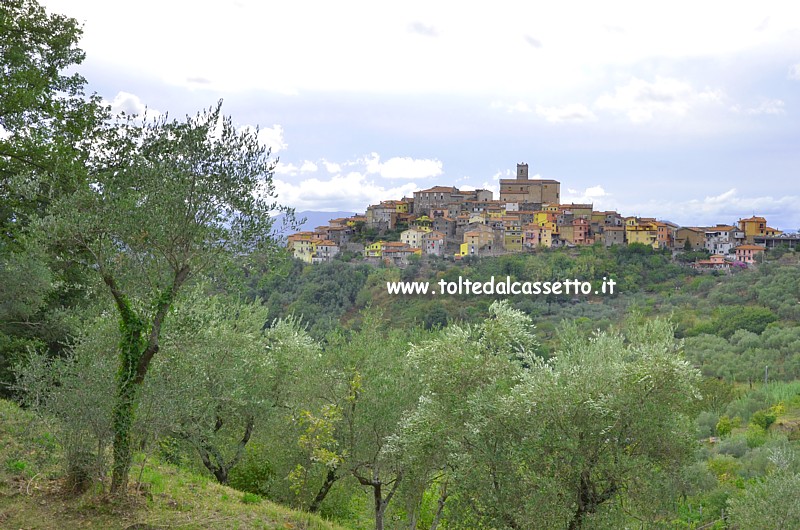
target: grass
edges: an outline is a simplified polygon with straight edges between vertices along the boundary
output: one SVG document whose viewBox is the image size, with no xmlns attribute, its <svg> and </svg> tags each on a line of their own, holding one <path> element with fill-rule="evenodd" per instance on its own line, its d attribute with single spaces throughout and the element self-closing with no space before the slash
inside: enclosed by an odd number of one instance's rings
<svg viewBox="0 0 800 530">
<path fill-rule="evenodd" d="M 198 529 L 284 529 L 330 530 L 342 528 L 315 515 L 289 509 L 254 495 L 248 495 L 173 466 L 142 458 L 135 462 L 131 469 L 129 495 L 121 499 L 113 497 L 97 488 L 80 496 L 63 494 L 63 483 L 55 455 L 55 439 L 42 429 L 44 425 L 33 415 L 6 401 L 0 400 L 0 528 L 56 530 L 83 529 L 158 529 L 165 528 Z"/>
<path fill-rule="evenodd" d="M 787 405 L 791 405 L 800 407 L 800 381 L 793 381 L 789 382 L 771 382 L 760 386 L 760 390 L 767 396 L 771 403 L 776 404 L 782 402 Z"/>
</svg>

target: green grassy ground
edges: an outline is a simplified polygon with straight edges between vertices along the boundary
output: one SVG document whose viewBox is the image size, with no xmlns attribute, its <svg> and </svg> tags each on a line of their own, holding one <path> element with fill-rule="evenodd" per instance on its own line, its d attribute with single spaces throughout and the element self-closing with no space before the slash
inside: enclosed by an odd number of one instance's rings
<svg viewBox="0 0 800 530">
<path fill-rule="evenodd" d="M 194 529 L 335 529 L 340 527 L 309 514 L 296 511 L 218 484 L 203 476 L 191 474 L 172 466 L 143 461 L 136 463 L 132 471 L 130 493 L 122 501 L 96 489 L 79 496 L 65 494 L 57 460 L 57 447 L 41 420 L 8 402 L 0 400 L 0 528 L 19 529 L 122 529 L 137 530 L 169 528 Z"/>
</svg>

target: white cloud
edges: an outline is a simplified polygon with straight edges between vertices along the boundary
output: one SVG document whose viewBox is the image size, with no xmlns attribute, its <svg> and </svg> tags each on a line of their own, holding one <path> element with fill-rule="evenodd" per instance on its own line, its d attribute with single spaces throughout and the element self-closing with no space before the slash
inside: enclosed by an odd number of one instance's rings
<svg viewBox="0 0 800 530">
<path fill-rule="evenodd" d="M 788 77 L 790 79 L 796 80 L 800 80 L 800 63 L 796 63 L 789 68 Z"/>
<path fill-rule="evenodd" d="M 149 114 L 155 114 L 157 117 L 160 113 L 158 111 L 148 108 L 136 94 L 121 91 L 119 91 L 112 101 L 105 101 L 106 104 L 111 106 L 111 111 L 115 114 L 125 113 L 125 114 L 141 116 L 147 110 Z"/>
<path fill-rule="evenodd" d="M 537 114 L 544 117 L 547 121 L 552 123 L 571 122 L 577 123 L 581 122 L 596 121 L 598 117 L 583 104 L 569 104 L 559 107 L 545 107 L 537 104 L 536 111 Z"/>
<path fill-rule="evenodd" d="M 381 164 L 379 154 L 373 152 L 365 160 L 367 174 L 379 174 L 381 177 L 389 179 L 423 179 L 438 176 L 442 174 L 442 162 L 435 159 L 413 159 L 409 157 L 394 157 Z"/>
<path fill-rule="evenodd" d="M 258 134 L 258 138 L 261 143 L 267 146 L 271 149 L 272 154 L 276 153 L 289 147 L 288 146 L 284 139 L 284 134 L 283 127 L 275 123 L 272 128 L 261 128 Z"/>
<path fill-rule="evenodd" d="M 504 110 L 509 113 L 529 113 L 533 112 L 532 110 L 526 103 L 519 101 L 515 103 L 508 103 L 501 101 L 494 101 L 490 104 L 490 108 L 495 109 L 499 109 Z"/>
<path fill-rule="evenodd" d="M 580 204 L 593 203 L 596 210 L 606 210 L 614 207 L 610 199 L 611 195 L 600 185 L 596 185 L 580 190 L 568 188 L 562 196 L 561 203 L 576 203 Z"/>
<path fill-rule="evenodd" d="M 653 216 L 692 226 L 709 226 L 719 223 L 734 223 L 740 218 L 758 215 L 766 217 L 769 225 L 774 227 L 795 230 L 796 226 L 777 227 L 771 218 L 779 218 L 794 225 L 800 224 L 800 216 L 797 212 L 796 205 L 800 200 L 799 196 L 741 196 L 735 187 L 717 195 L 707 196 L 702 199 L 693 199 L 686 201 L 676 201 L 654 200 L 633 206 L 631 211 L 646 215 Z"/>
<path fill-rule="evenodd" d="M 271 152 L 273 155 L 288 148 L 288 144 L 284 141 L 284 134 L 283 127 L 275 123 L 272 128 L 259 127 L 257 138 L 260 144 L 270 148 Z M 249 125 L 245 125 L 239 128 L 250 132 L 255 132 L 256 127 Z"/>
<path fill-rule="evenodd" d="M 308 174 L 319 170 L 319 165 L 312 161 L 306 160 L 295 163 L 280 161 L 276 168 L 274 182 L 279 202 L 303 210 L 334 211 L 340 210 L 357 211 L 364 211 L 367 206 L 383 200 L 410 196 L 421 188 L 412 181 L 395 187 L 380 179 L 423 179 L 442 174 L 442 162 L 437 160 L 417 159 L 406 157 L 394 157 L 382 163 L 379 153 L 372 152 L 368 156 L 342 162 L 333 162 L 321 157 L 320 162 L 331 176 L 327 178 Z M 344 167 L 352 169 L 342 173 L 340 169 Z"/>
<path fill-rule="evenodd" d="M 724 192 L 716 196 L 709 196 L 704 199 L 704 204 L 709 205 L 724 205 L 735 199 L 736 193 L 736 189 L 732 188 L 726 192 Z"/>
<path fill-rule="evenodd" d="M 794 231 L 800 224 L 800 215 L 795 206 L 800 200 L 798 196 L 744 196 L 735 188 L 731 188 L 718 194 L 684 200 L 671 200 L 666 198 L 650 199 L 644 202 L 634 202 L 623 200 L 616 194 L 608 192 L 603 186 L 597 185 L 581 189 L 567 188 L 562 195 L 562 203 L 593 203 L 595 210 L 617 210 L 622 216 L 637 215 L 651 217 L 672 221 L 683 226 L 709 226 L 734 223 L 739 219 L 753 215 L 762 215 L 766 217 L 769 225 L 778 228 Z M 777 226 L 776 219 L 788 225 Z"/>
<path fill-rule="evenodd" d="M 372 180 L 368 179 L 366 175 L 360 172 L 353 171 L 343 175 L 337 175 L 325 180 L 317 178 L 306 179 L 295 183 L 279 178 L 274 179 L 275 189 L 279 202 L 295 208 L 299 211 L 305 210 L 328 211 L 349 211 L 364 212 L 367 206 L 383 200 L 394 198 L 398 199 L 410 195 L 420 188 L 412 182 L 395 187 L 384 187 Z"/>
<path fill-rule="evenodd" d="M 765 99 L 756 107 L 747 109 L 747 114 L 756 115 L 764 114 L 773 115 L 777 115 L 784 114 L 785 103 L 779 99 Z"/>
<path fill-rule="evenodd" d="M 525 35 L 524 38 L 527 43 L 532 47 L 538 49 L 542 47 L 542 43 L 541 40 L 529 35 Z"/>
<path fill-rule="evenodd" d="M 313 162 L 308 160 L 305 160 L 301 166 L 300 168 L 300 172 L 315 172 L 318 170 L 318 166 Z"/>
<path fill-rule="evenodd" d="M 676 79 L 657 76 L 654 82 L 650 82 L 633 77 L 627 85 L 616 87 L 613 94 L 605 93 L 595 101 L 595 109 L 624 113 L 634 123 L 648 122 L 654 119 L 655 115 L 671 115 L 684 116 L 692 107 L 712 102 L 722 102 L 724 95 L 721 91 L 708 89 L 697 91 L 688 83 Z"/>
<path fill-rule="evenodd" d="M 328 160 L 323 159 L 322 162 L 326 169 L 329 173 L 334 174 L 341 172 L 341 167 L 339 164 L 327 161 Z"/>
<path fill-rule="evenodd" d="M 347 10 L 332 2 L 242 2 L 239 9 L 229 3 L 196 2 L 188 13 L 185 2 L 140 0 L 136 9 L 125 13 L 125 25 L 119 25 L 119 11 L 112 6 L 77 0 L 43 0 L 43 5 L 86 22 L 81 47 L 98 63 L 123 64 L 144 79 L 162 79 L 194 89 L 233 90 L 261 89 L 287 92 L 290 87 L 303 91 L 434 91 L 448 94 L 513 92 L 524 93 L 534 86 L 558 93 L 566 87 L 579 85 L 599 66 L 632 65 L 653 57 L 665 61 L 728 54 L 770 45 L 791 51 L 797 42 L 790 33 L 799 26 L 793 2 L 754 2 L 731 9 L 719 0 L 702 3 L 676 0 L 665 9 L 653 9 L 638 2 L 581 3 L 579 17 L 572 3 L 501 2 L 487 9 L 468 3 L 454 18 L 452 3 L 415 0 L 387 5 L 362 0 L 353 2 Z M 548 53 L 531 53 L 536 64 L 520 64 L 520 47 L 532 51 L 523 36 L 534 35 Z M 292 50 L 288 53 L 270 53 L 268 67 L 252 67 L 263 64 L 263 50 Z M 771 23 L 760 32 L 754 26 L 769 15 Z M 282 21 L 263 31 L 264 20 Z M 420 33 L 438 33 L 438 38 L 421 38 Z M 626 28 L 624 34 L 610 32 L 608 28 Z M 481 75 L 475 75 L 476 58 L 481 66 Z M 140 34 L 143 27 L 148 28 L 146 40 Z M 724 10 L 725 24 L 718 23 Z"/>
<path fill-rule="evenodd" d="M 438 36 L 438 32 L 434 26 L 424 24 L 418 21 L 415 21 L 409 24 L 408 29 L 411 33 L 413 33 L 428 37 L 434 37 Z"/>
<path fill-rule="evenodd" d="M 295 165 L 291 163 L 286 163 L 279 161 L 274 170 L 276 174 L 283 175 L 295 175 L 299 172 L 299 168 Z"/>
<path fill-rule="evenodd" d="M 104 103 L 110 106 L 112 113 L 117 114 L 123 113 L 127 115 L 135 115 L 140 116 L 147 113 L 148 117 L 157 117 L 161 115 L 159 111 L 148 107 L 137 95 L 123 91 L 119 91 L 111 102 L 104 100 Z"/>
<path fill-rule="evenodd" d="M 125 14 L 125 24 L 119 24 L 119 10 L 111 3 L 82 2 L 77 0 L 43 0 L 49 8 L 86 22 L 81 45 L 98 64 L 120 64 L 144 79 L 164 79 L 182 86 L 214 90 L 337 91 L 432 91 L 449 94 L 526 93 L 533 87 L 557 94 L 570 87 L 580 87 L 598 68 L 633 65 L 654 57 L 663 62 L 723 55 L 734 57 L 742 51 L 774 47 L 789 54 L 798 44 L 792 33 L 799 26 L 793 2 L 751 2 L 732 9 L 722 1 L 703 2 L 676 0 L 666 8 L 656 10 L 642 2 L 581 3 L 579 17 L 572 3 L 501 2 L 487 9 L 468 3 L 454 17 L 452 3 L 415 0 L 399 3 L 354 2 L 348 10 L 335 2 L 241 2 L 240 9 L 225 3 L 197 2 L 187 11 L 185 2 L 142 0 Z M 537 44 L 546 43 L 542 53 L 530 54 L 533 64 L 520 64 L 520 50 Z M 269 67 L 253 67 L 264 63 L 263 50 L 292 50 L 269 55 Z M 269 31 L 263 31 L 264 20 L 285 21 L 269 25 Z M 769 25 L 755 27 L 768 16 Z M 481 65 L 481 75 L 476 75 L 476 63 Z M 724 10 L 725 24 L 718 23 Z M 149 28 L 143 40 L 142 27 Z"/>
</svg>

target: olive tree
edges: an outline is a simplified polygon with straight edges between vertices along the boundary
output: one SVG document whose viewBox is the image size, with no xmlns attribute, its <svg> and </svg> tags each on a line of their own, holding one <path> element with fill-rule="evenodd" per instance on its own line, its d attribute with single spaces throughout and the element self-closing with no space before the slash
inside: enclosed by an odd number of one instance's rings
<svg viewBox="0 0 800 530">
<path fill-rule="evenodd" d="M 778 470 L 757 483 L 749 485 L 746 489 L 728 500 L 730 519 L 735 528 L 797 528 L 800 523 L 800 473 L 794 473 L 784 470 Z"/>
<path fill-rule="evenodd" d="M 697 395 L 698 374 L 683 358 L 670 325 L 659 320 L 631 326 L 627 333 L 598 333 L 587 339 L 568 326 L 561 331 L 561 349 L 549 361 L 537 357 L 529 318 L 504 303 L 493 304 L 490 318 L 478 327 L 451 326 L 436 340 L 414 347 L 411 354 L 425 385 L 422 398 L 391 444 L 400 457 L 416 464 L 415 469 L 427 469 L 430 484 L 439 485 L 440 497 L 433 524 L 446 517 L 449 527 L 481 527 L 512 528 L 555 527 L 581 528 L 591 519 L 596 521 L 624 502 L 625 509 L 643 519 L 647 515 L 638 500 L 651 493 L 648 484 L 690 458 L 693 446 L 693 429 L 687 413 Z"/>
<path fill-rule="evenodd" d="M 627 502 L 626 509 L 636 512 L 636 498 L 656 477 L 677 468 L 689 458 L 694 447 L 693 427 L 688 414 L 698 396 L 699 374 L 683 357 L 671 324 L 660 319 L 631 325 L 624 333 L 597 333 L 586 340 L 570 329 L 563 330 L 560 349 L 552 360 L 540 363 L 525 374 L 525 379 L 513 392 L 517 422 L 526 434 L 519 453 L 533 460 L 528 466 L 533 496 L 550 489 L 561 493 L 546 497 L 553 508 L 554 520 L 572 529 L 578 528 L 607 505 Z"/>
<path fill-rule="evenodd" d="M 413 410 L 419 396 L 419 376 L 406 360 L 409 341 L 423 340 L 428 333 L 420 328 L 402 329 L 387 329 L 382 313 L 376 309 L 367 308 L 362 312 L 356 330 L 335 330 L 328 335 L 321 353 L 316 361 L 307 363 L 304 368 L 306 375 L 296 406 L 297 421 L 301 427 L 298 438 L 306 456 L 290 475 L 297 492 L 306 496 L 299 504 L 313 511 L 318 511 L 331 490 L 342 482 L 355 483 L 369 494 L 377 530 L 384 528 L 387 512 L 406 476 L 404 462 L 385 451 L 391 437 L 397 433 L 404 415 Z"/>
<path fill-rule="evenodd" d="M 433 514 L 427 514 L 434 529 L 440 524 L 453 497 L 466 504 L 456 509 L 466 527 L 476 523 L 469 513 L 475 511 L 502 514 L 511 512 L 518 499 L 516 492 L 509 492 L 496 480 L 492 480 L 474 497 L 475 474 L 483 478 L 485 471 L 496 477 L 504 469 L 518 466 L 506 451 L 514 445 L 509 427 L 499 428 L 501 411 L 507 409 L 511 391 L 521 381 L 525 367 L 535 364 L 538 345 L 530 318 L 511 308 L 508 302 L 495 302 L 490 306 L 488 318 L 476 325 L 454 324 L 442 330 L 435 339 L 419 342 L 411 347 L 408 360 L 422 382 L 423 390 L 414 410 L 404 418 L 397 434 L 391 437 L 386 452 L 402 462 L 409 475 L 405 480 L 406 509 L 410 529 L 423 516 L 420 512 L 424 490 L 432 489 L 437 498 Z M 502 524 L 503 514 L 497 518 Z"/>
<path fill-rule="evenodd" d="M 228 296 L 208 294 L 207 285 L 190 289 L 174 307 L 163 331 L 159 356 L 155 358 L 140 393 L 136 417 L 130 435 L 138 448 L 155 447 L 154 443 L 172 438 L 183 441 L 220 483 L 227 483 L 231 471 L 241 460 L 250 438 L 266 425 L 281 421 L 303 365 L 317 354 L 317 347 L 294 319 L 276 320 L 265 331 L 266 311 L 259 301 L 245 302 Z M 113 441 L 114 373 L 118 339 L 116 326 L 106 313 L 88 323 L 66 356 L 54 359 L 32 352 L 29 361 L 20 367 L 18 387 L 23 390 L 27 404 L 57 421 L 56 433 L 65 452 L 68 483 L 77 491 L 96 480 L 103 480 L 106 471 L 107 449 Z"/>
<path fill-rule="evenodd" d="M 151 415 L 160 425 L 159 432 L 186 441 L 196 451 L 205 467 L 220 483 L 227 484 L 230 472 L 244 457 L 246 447 L 255 433 L 270 423 L 273 415 L 283 417 L 302 367 L 317 353 L 317 347 L 295 319 L 274 320 L 268 329 L 263 329 L 267 320 L 266 309 L 258 302 L 248 303 L 219 296 L 208 296 L 202 291 L 194 289 L 178 306 L 171 325 L 166 326 L 161 360 L 156 364 L 142 400 L 160 413 Z"/>
<path fill-rule="evenodd" d="M 103 480 L 108 469 L 107 448 L 113 439 L 111 416 L 114 393 L 116 330 L 108 315 L 101 315 L 87 321 L 83 329 L 78 332 L 66 354 L 54 358 L 41 351 L 30 349 L 27 358 L 17 364 L 15 389 L 19 390 L 24 404 L 55 423 L 52 431 L 63 451 L 66 474 L 65 486 L 68 492 L 82 493 L 94 482 Z M 146 416 L 140 415 L 141 419 L 147 421 Z"/>
<path fill-rule="evenodd" d="M 181 121 L 165 118 L 138 120 L 129 118 L 109 124 L 97 134 L 88 163 L 87 176 L 76 182 L 75 193 L 59 197 L 38 229 L 43 239 L 61 243 L 66 250 L 61 259 L 75 260 L 96 273 L 115 306 L 119 322 L 119 356 L 113 412 L 113 463 L 112 492 L 125 493 L 132 456 L 131 431 L 141 388 L 160 345 L 162 327 L 181 290 L 194 277 L 248 253 L 270 252 L 274 244 L 271 238 L 272 213 L 281 208 L 275 203 L 272 179 L 274 164 L 268 149 L 258 143 L 257 132 L 235 129 L 231 119 L 222 115 L 220 104 Z"/>
</svg>

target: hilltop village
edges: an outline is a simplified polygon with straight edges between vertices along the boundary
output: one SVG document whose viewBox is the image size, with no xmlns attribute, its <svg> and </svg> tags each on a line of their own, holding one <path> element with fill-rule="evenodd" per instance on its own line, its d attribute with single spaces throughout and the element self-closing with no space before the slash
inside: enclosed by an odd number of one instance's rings
<svg viewBox="0 0 800 530">
<path fill-rule="evenodd" d="M 800 240 L 800 235 L 784 233 L 768 226 L 765 217 L 740 218 L 736 225 L 720 224 L 705 227 L 677 225 L 647 217 L 626 217 L 615 211 L 595 211 L 592 204 L 561 204 L 560 181 L 529 178 L 528 164 L 517 164 L 516 178 L 500 180 L 500 198 L 495 200 L 492 191 L 483 189 L 464 191 L 451 186 L 437 186 L 414 192 L 412 198 L 382 201 L 367 208 L 365 214 L 329 220 L 329 225 L 316 227 L 313 231 L 301 231 L 288 236 L 288 247 L 296 258 L 311 264 L 330 261 L 343 252 L 363 255 L 364 260 L 404 266 L 412 255 L 452 256 L 456 261 L 471 256 L 493 256 L 510 253 L 529 252 L 539 248 L 571 247 L 601 243 L 606 246 L 639 243 L 655 248 L 692 251 L 707 250 L 710 256 L 693 264 L 698 268 L 721 269 L 752 264 L 769 248 L 784 245 L 795 248 Z"/>
</svg>

